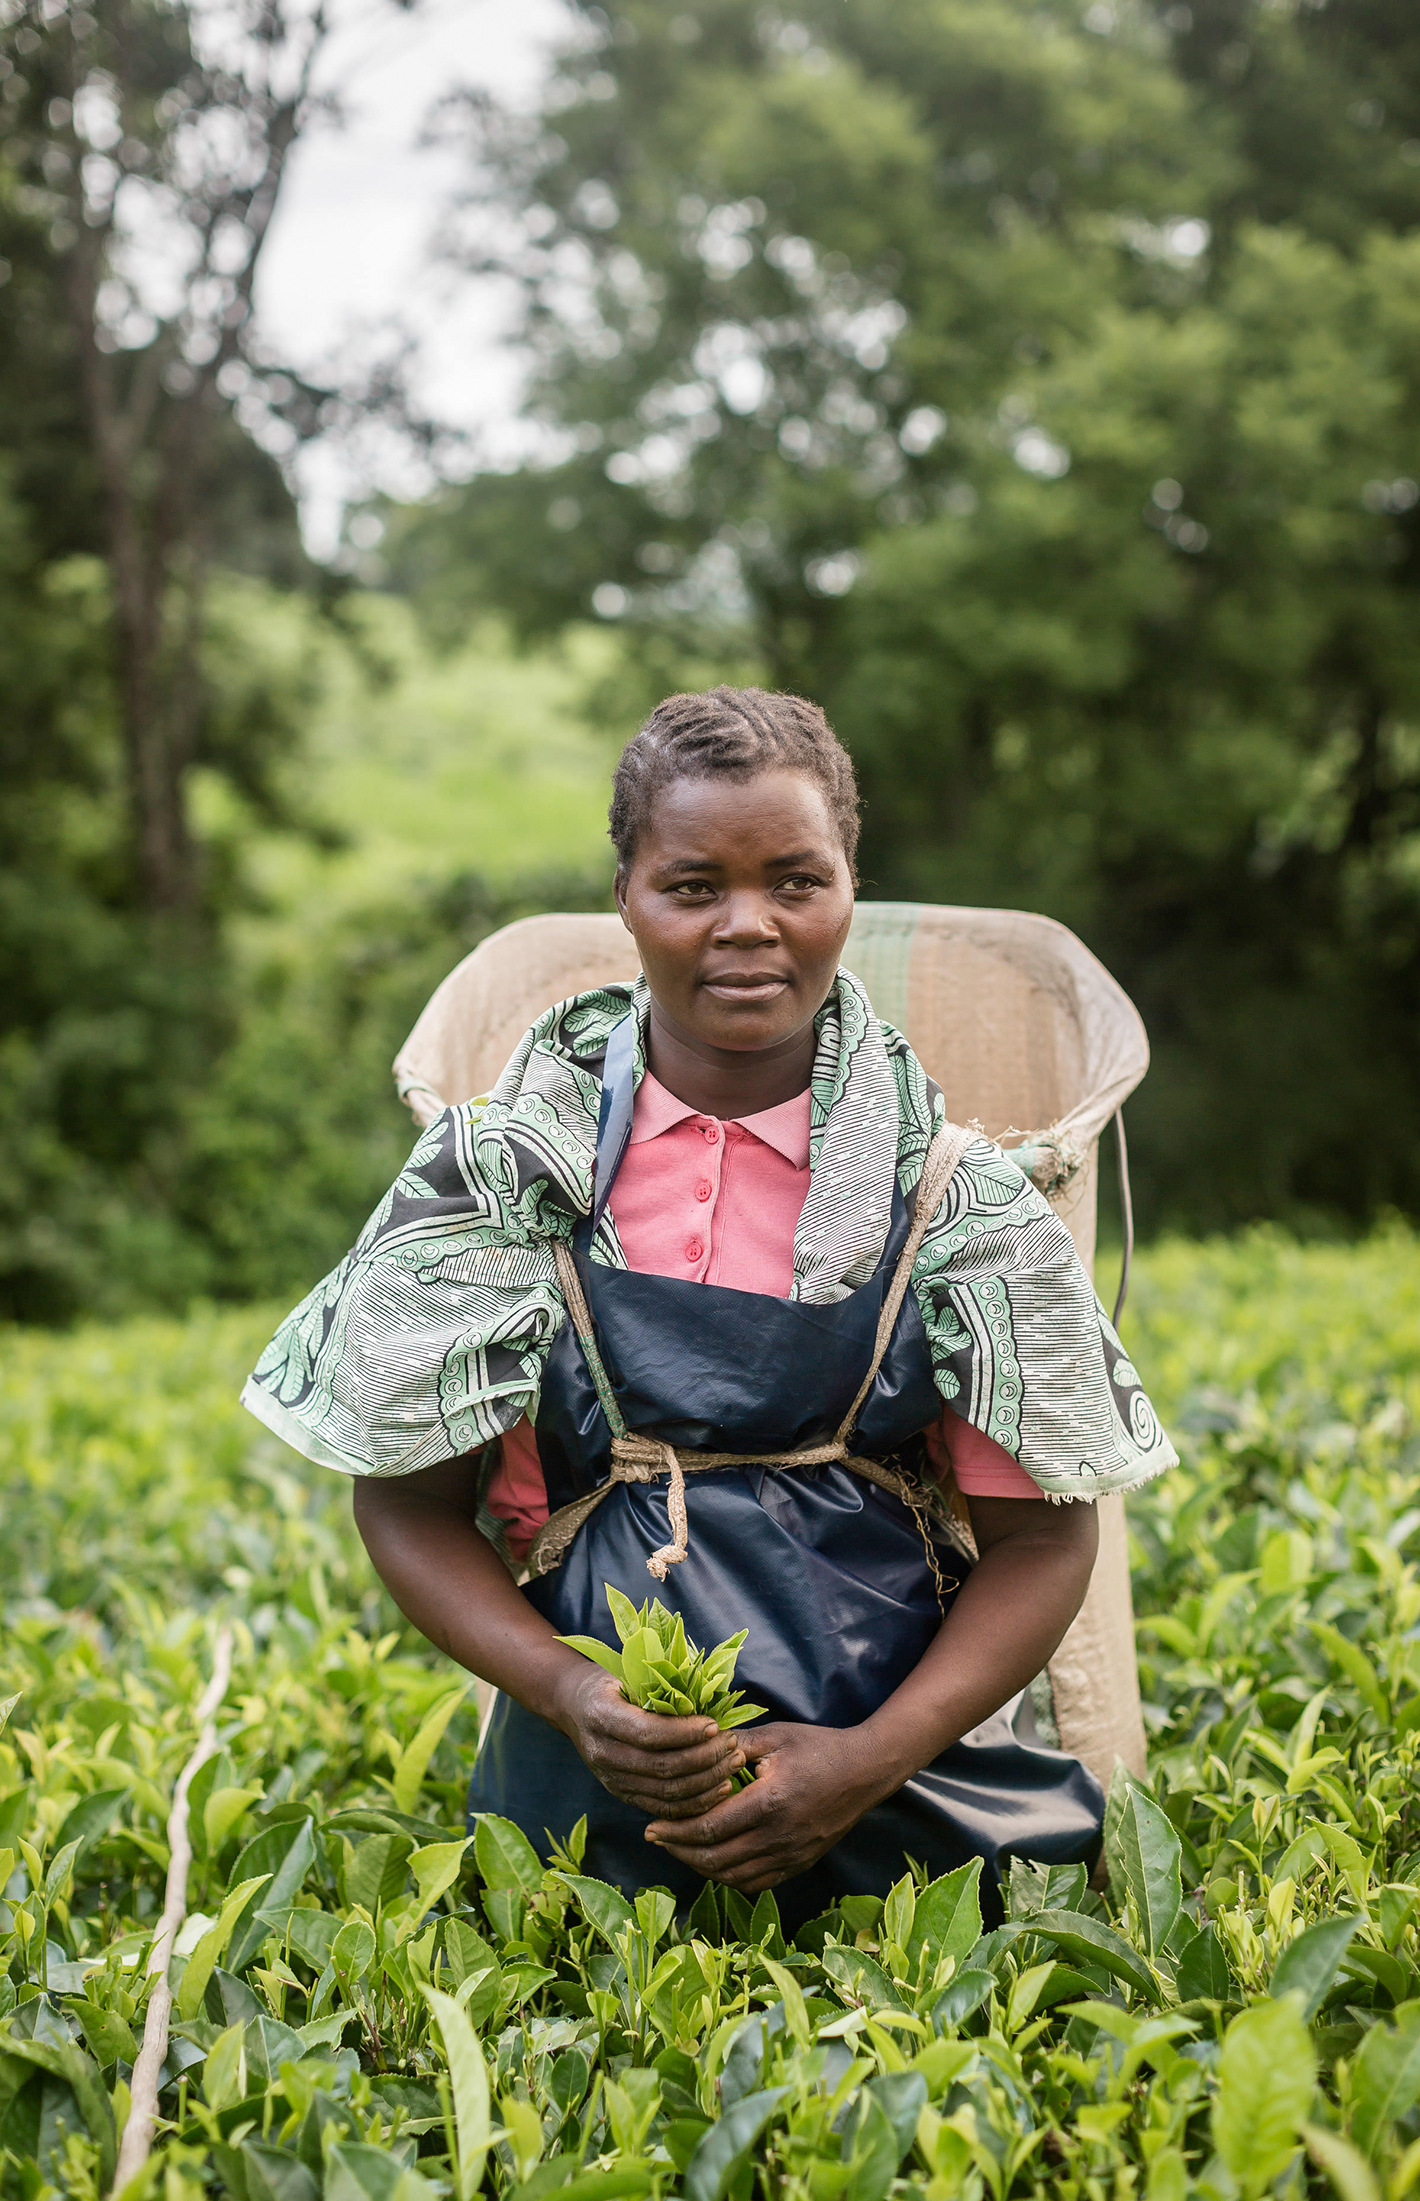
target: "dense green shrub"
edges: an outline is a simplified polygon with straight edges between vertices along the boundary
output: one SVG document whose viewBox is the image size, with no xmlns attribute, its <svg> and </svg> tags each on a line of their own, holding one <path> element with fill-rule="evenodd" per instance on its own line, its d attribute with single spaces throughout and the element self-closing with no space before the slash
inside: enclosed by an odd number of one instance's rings
<svg viewBox="0 0 1420 2201">
<path fill-rule="evenodd" d="M 17 1694 L 0 1749 L 0 2193 L 92 2199 L 108 2182 L 146 1995 L 143 1958 L 163 1896 L 166 1814 L 219 1615 L 235 1627 L 236 1671 L 219 1718 L 220 1749 L 193 1785 L 194 1866 L 155 2167 L 168 2201 L 225 2191 L 240 2201 L 419 2201 L 478 2192 L 597 2201 L 681 2191 L 691 2200 L 882 2201 L 899 2178 L 931 2196 L 1245 2197 L 1335 2186 L 1343 2201 L 1401 2201 L 1420 2169 L 1420 1833 L 1415 1804 L 1419 1726 L 1420 1262 L 1400 1230 L 1357 1249 L 1299 1249 L 1279 1237 L 1158 1249 L 1144 1261 L 1128 1337 L 1185 1452 L 1185 1466 L 1131 1502 L 1152 1777 L 1111 1799 L 1108 1893 L 1090 1894 L 1081 1871 L 1013 1871 L 1007 1924 L 982 1937 L 973 1872 L 849 1901 L 786 1946 L 772 1898 L 703 1897 L 685 1921 L 653 1890 L 630 1903 L 582 1873 L 574 1842 L 544 1872 L 514 1829 L 488 1818 L 465 1840 L 460 1805 L 477 1722 L 468 1685 L 392 1619 L 353 1537 L 343 1483 L 297 1462 L 237 1410 L 233 1394 L 271 1319 L 253 1311 L 8 1338 L 0 1400 L 2 1694 Z"/>
</svg>

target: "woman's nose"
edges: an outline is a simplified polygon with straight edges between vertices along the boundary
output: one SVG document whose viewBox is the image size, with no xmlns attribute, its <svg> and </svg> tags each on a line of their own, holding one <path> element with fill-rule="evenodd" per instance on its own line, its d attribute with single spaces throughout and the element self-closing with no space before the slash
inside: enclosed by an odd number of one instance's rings
<svg viewBox="0 0 1420 2201">
<path fill-rule="evenodd" d="M 778 929 L 772 907 L 759 894 L 732 894 L 727 897 L 716 932 L 716 940 L 735 945 L 750 945 L 779 938 Z"/>
</svg>

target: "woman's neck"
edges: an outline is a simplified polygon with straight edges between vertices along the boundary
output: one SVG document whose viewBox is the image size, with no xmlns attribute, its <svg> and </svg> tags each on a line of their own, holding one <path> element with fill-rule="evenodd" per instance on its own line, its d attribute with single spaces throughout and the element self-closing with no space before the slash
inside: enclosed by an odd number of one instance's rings
<svg viewBox="0 0 1420 2201">
<path fill-rule="evenodd" d="M 693 1038 L 670 1021 L 652 999 L 647 1032 L 647 1066 L 653 1077 L 680 1101 L 698 1113 L 728 1119 L 753 1115 L 793 1099 L 809 1086 L 817 1046 L 813 1023 L 762 1050 L 719 1050 Z"/>
</svg>

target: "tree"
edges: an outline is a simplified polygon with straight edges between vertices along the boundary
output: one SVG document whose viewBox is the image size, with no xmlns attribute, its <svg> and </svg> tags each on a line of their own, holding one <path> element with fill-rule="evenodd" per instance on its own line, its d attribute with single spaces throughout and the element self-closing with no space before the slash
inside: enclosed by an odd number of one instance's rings
<svg viewBox="0 0 1420 2201">
<path fill-rule="evenodd" d="M 301 420 L 315 397 L 262 368 L 250 319 L 251 278 L 293 133 L 314 109 L 308 76 L 322 27 L 261 13 L 228 25 L 246 41 L 226 59 L 194 41 L 210 24 L 154 0 L 100 0 L 96 8 L 15 6 L 0 24 L 0 757 L 0 1310 L 47 1319 L 116 1296 L 174 1300 L 212 1280 L 204 1250 L 173 1213 L 184 1166 L 185 1117 L 234 1028 L 235 1005 L 220 932 L 232 869 L 220 844 L 197 845 L 186 799 L 195 768 L 214 770 L 257 811 L 280 811 L 279 762 L 292 750 L 306 679 L 250 634 L 228 641 L 242 610 L 218 566 L 291 582 L 308 579 L 291 500 L 275 457 L 253 442 L 250 377 L 267 408 Z M 154 265 L 178 286 L 145 318 Z M 145 221 L 146 277 L 133 252 Z"/>
<path fill-rule="evenodd" d="M 4 24 L 9 161 L 32 215 L 42 217 L 63 296 L 75 409 L 103 519 L 102 544 L 112 592 L 114 659 L 138 898 L 149 912 L 193 920 L 202 902 L 185 789 L 198 754 L 205 591 L 224 503 L 245 455 L 232 419 L 234 398 L 248 429 L 260 423 L 277 445 L 313 423 L 324 396 L 277 367 L 261 350 L 251 312 L 255 279 L 293 144 L 326 102 L 315 83 L 330 28 L 324 9 L 253 0 L 221 18 L 158 0 L 100 0 L 57 8 L 26 0 Z"/>
</svg>

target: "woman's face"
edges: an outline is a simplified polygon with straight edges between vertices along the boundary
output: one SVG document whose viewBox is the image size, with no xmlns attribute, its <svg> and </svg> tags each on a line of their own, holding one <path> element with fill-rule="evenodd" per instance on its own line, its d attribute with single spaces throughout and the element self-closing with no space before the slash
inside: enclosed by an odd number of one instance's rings
<svg viewBox="0 0 1420 2201">
<path fill-rule="evenodd" d="M 616 881 L 617 907 L 635 939 L 654 1002 L 678 1035 L 702 1047 L 749 1052 L 778 1046 L 809 1025 L 831 989 L 852 918 L 853 892 L 846 857 L 824 795 L 814 780 L 793 769 L 773 769 L 745 781 L 721 778 L 675 780 L 660 792 L 630 865 Z"/>
</svg>

